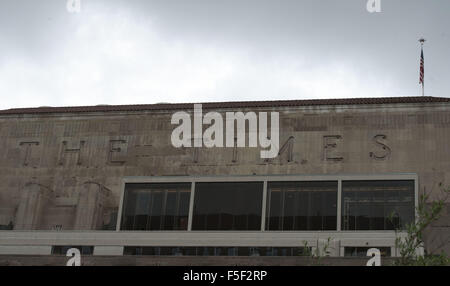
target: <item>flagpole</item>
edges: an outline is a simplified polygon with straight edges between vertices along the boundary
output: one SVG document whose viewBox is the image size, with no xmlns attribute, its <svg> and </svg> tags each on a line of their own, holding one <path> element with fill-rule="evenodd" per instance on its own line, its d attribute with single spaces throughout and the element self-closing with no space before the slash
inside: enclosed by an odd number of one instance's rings
<svg viewBox="0 0 450 286">
<path fill-rule="evenodd" d="M 422 38 L 418 40 L 421 44 L 421 73 L 422 73 L 423 70 L 423 74 L 421 74 L 421 78 L 422 88 L 422 96 L 426 95 L 425 94 L 424 85 L 424 67 L 423 50 L 423 46 L 426 40 L 423 38 Z"/>
<path fill-rule="evenodd" d="M 424 83 L 422 83 L 422 96 L 424 96 L 425 95 L 424 90 Z"/>
</svg>

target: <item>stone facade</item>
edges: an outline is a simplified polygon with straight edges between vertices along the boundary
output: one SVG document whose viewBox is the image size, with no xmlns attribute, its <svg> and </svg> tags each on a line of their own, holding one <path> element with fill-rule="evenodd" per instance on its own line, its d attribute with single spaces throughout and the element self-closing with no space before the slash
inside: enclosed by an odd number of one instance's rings
<svg viewBox="0 0 450 286">
<path fill-rule="evenodd" d="M 170 109 L 129 111 L 117 110 L 75 112 L 58 110 L 51 112 L 16 112 L 0 113 L 0 225 L 3 229 L 24 230 L 115 230 L 124 177 L 139 176 L 279 175 L 286 174 L 318 175 L 329 174 L 381 174 L 414 173 L 418 175 L 419 193 L 429 193 L 433 200 L 445 197 L 440 185 L 450 187 L 450 102 L 446 100 L 430 102 L 413 102 L 369 104 L 333 104 L 291 106 L 233 107 L 231 111 L 280 112 L 280 153 L 277 158 L 266 160 L 260 158 L 260 148 L 175 148 L 170 144 L 171 133 L 175 126 L 171 124 L 171 115 L 178 110 Z M 448 199 L 443 215 L 427 233 L 427 249 L 450 251 L 450 205 Z M 223 114 L 231 109 L 224 106 L 213 110 Z"/>
</svg>

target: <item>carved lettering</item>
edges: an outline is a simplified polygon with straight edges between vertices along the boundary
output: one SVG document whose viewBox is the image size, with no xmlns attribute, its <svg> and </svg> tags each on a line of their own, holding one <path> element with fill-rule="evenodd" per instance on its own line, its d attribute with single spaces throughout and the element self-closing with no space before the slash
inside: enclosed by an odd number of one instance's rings
<svg viewBox="0 0 450 286">
<path fill-rule="evenodd" d="M 152 148 L 152 144 L 144 144 L 142 145 L 135 145 L 134 152 L 136 158 L 143 157 L 150 157 L 149 152 L 150 154 L 150 148 Z"/>
<path fill-rule="evenodd" d="M 67 148 L 68 143 L 67 141 L 63 141 L 59 159 L 59 164 L 62 165 L 64 164 L 65 155 L 68 153 L 75 154 L 77 155 L 77 165 L 81 165 L 82 163 L 82 158 L 81 154 L 85 141 L 81 140 L 79 144 L 80 147 L 78 148 Z"/>
<path fill-rule="evenodd" d="M 279 156 L 286 152 L 287 154 L 287 162 L 292 162 L 293 160 L 293 154 L 294 138 L 295 140 L 294 136 L 290 136 L 282 146 L 279 151 L 277 157 L 281 157 Z M 267 159 L 263 160 L 266 162 L 270 162 L 274 159 Z"/>
<path fill-rule="evenodd" d="M 375 135 L 373 138 L 374 143 L 382 149 L 382 150 L 384 150 L 377 154 L 374 152 L 370 152 L 369 155 L 372 158 L 376 160 L 383 160 L 387 158 L 391 153 L 391 149 L 384 143 L 381 141 L 379 140 L 386 140 L 388 136 L 381 134 L 378 135 Z"/>
<path fill-rule="evenodd" d="M 114 155 L 123 153 L 122 150 L 121 146 L 125 145 L 126 148 L 126 140 L 110 140 L 110 144 L 108 160 L 110 164 L 123 164 L 127 161 L 126 160 L 125 158 L 126 154 L 122 154 L 122 156 L 121 157 L 117 157 Z"/>
<path fill-rule="evenodd" d="M 287 152 L 287 160 L 288 162 L 292 162 L 293 160 L 293 149 L 294 137 L 292 136 L 291 135 L 283 145 L 278 153 L 278 157 L 279 156 L 285 152 L 286 150 Z"/>
<path fill-rule="evenodd" d="M 324 161 L 342 161 L 343 157 L 335 154 L 331 154 L 337 147 L 337 142 L 335 141 L 342 139 L 342 135 L 326 135 L 328 136 L 323 136 L 323 155 Z"/>
<path fill-rule="evenodd" d="M 25 155 L 23 163 L 23 166 L 28 166 L 30 157 L 31 157 L 32 147 L 33 146 L 38 146 L 39 144 L 40 143 L 36 141 L 34 142 L 21 142 L 20 141 L 19 146 L 24 146 L 25 144 Z"/>
</svg>

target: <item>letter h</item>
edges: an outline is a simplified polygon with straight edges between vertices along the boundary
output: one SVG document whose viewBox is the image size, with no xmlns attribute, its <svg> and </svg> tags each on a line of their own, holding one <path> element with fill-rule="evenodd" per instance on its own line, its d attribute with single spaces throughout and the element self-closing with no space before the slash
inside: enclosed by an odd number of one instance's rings
<svg viewBox="0 0 450 286">
<path fill-rule="evenodd" d="M 61 148 L 59 164 L 62 165 L 64 164 L 64 160 L 66 152 L 67 153 L 76 153 L 77 155 L 77 165 L 81 165 L 82 164 L 81 157 L 81 151 L 84 145 L 85 141 L 80 141 L 80 146 L 77 150 L 77 148 L 67 148 L 67 141 L 63 141 L 62 144 L 62 148 Z"/>
</svg>

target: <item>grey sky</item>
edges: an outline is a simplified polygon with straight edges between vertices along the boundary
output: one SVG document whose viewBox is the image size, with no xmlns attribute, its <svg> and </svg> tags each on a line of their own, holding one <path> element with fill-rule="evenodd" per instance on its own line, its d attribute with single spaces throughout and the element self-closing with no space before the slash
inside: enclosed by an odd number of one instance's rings
<svg viewBox="0 0 450 286">
<path fill-rule="evenodd" d="M 299 0 L 295 1 L 237 0 L 170 0 L 152 1 L 124 0 L 81 0 L 81 13 L 69 13 L 66 9 L 66 0 L 0 0 L 0 109 L 17 107 L 79 105 L 252 100 L 420 95 L 419 76 L 420 45 L 417 41 L 422 35 L 428 40 L 425 46 L 425 79 L 427 95 L 450 97 L 450 0 L 381 0 L 382 13 L 369 13 L 366 9 L 367 0 Z"/>
</svg>

